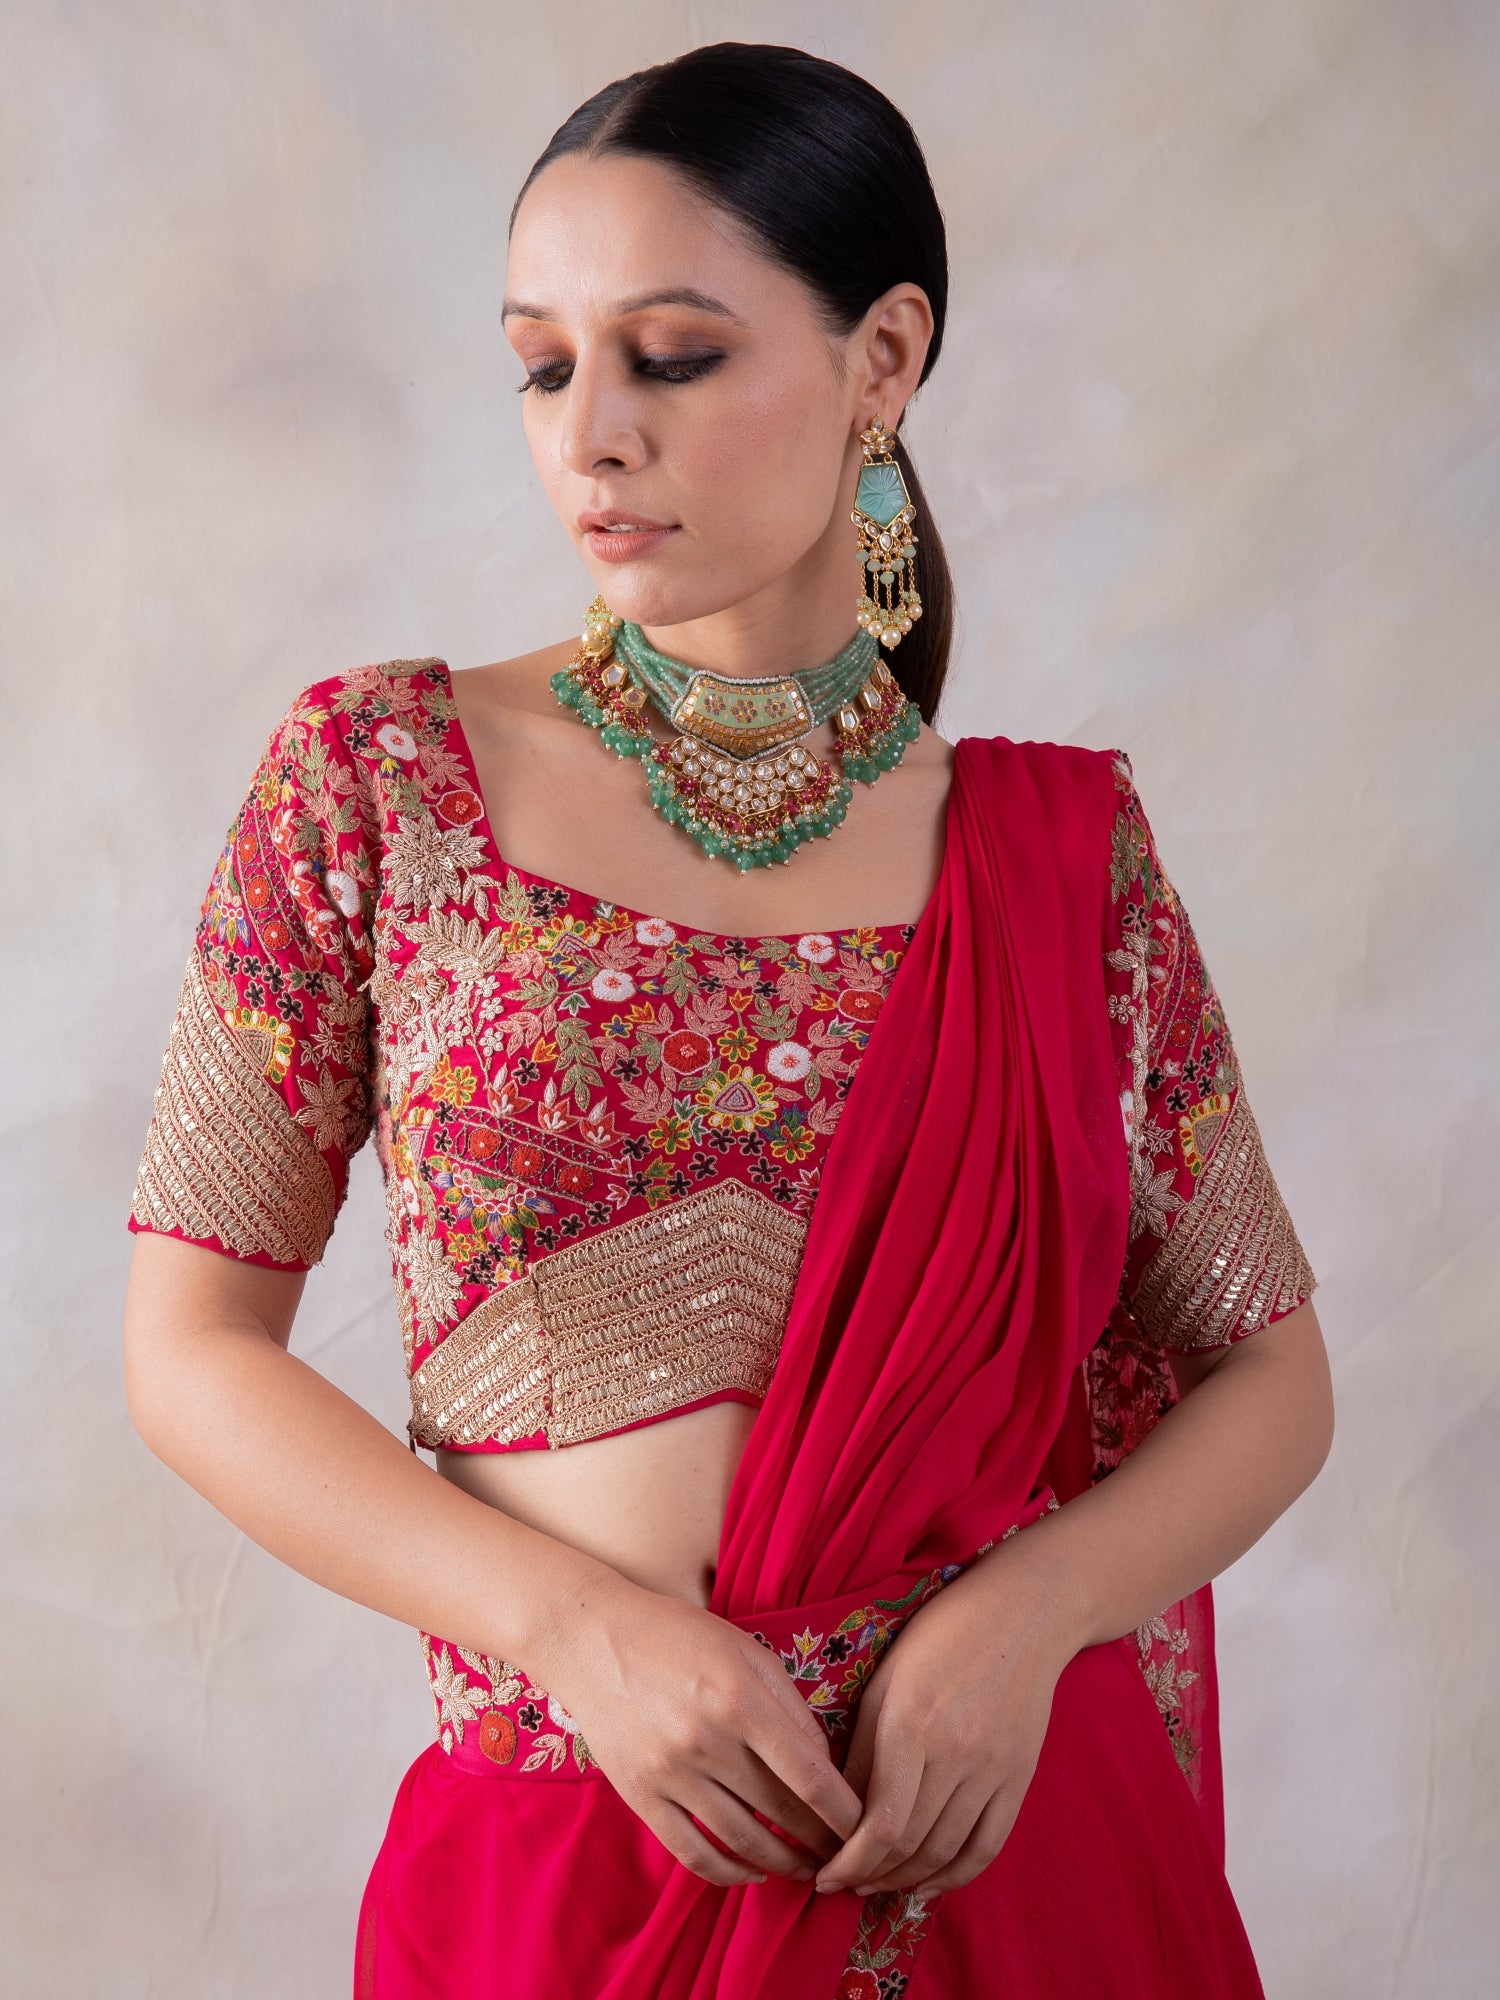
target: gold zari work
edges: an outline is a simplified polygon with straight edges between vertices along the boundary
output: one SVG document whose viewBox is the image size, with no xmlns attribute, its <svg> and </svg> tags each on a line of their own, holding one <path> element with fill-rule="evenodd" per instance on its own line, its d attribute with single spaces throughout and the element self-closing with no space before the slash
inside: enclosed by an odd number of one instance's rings
<svg viewBox="0 0 1500 2000">
<path fill-rule="evenodd" d="M 194 1238 L 215 1237 L 238 1255 L 264 1254 L 277 1262 L 315 1264 L 323 1253 L 336 1213 L 335 1187 L 328 1166 L 257 1060 L 257 1037 L 241 1038 L 228 1026 L 208 990 L 199 956 L 193 953 L 181 990 L 132 1202 L 133 1217 L 147 1228 Z"/>
<path fill-rule="evenodd" d="M 1180 1349 L 1221 1345 L 1234 1332 L 1258 1328 L 1311 1292 L 1316 1282 L 1266 1160 L 1257 1124 L 1242 1089 L 1227 1115 L 1192 1196 L 1145 1267 L 1132 1307 L 1155 1344 Z"/>
<path fill-rule="evenodd" d="M 423 1446 L 511 1443 L 542 1431 L 553 1448 L 623 1429 L 732 1386 L 763 1398 L 774 1371 L 805 1235 L 806 1221 L 741 1183 L 730 1180 L 559 1249 L 469 1313 L 411 1376 L 412 1437 Z"/>
</svg>

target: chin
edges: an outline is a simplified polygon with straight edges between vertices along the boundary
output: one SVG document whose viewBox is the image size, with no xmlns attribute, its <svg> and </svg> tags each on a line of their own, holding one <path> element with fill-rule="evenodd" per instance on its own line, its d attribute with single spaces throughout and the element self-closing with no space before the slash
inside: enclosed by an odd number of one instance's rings
<svg viewBox="0 0 1500 2000">
<path fill-rule="evenodd" d="M 720 578 L 663 575 L 650 558 L 637 563 L 614 566 L 586 563 L 596 591 L 617 616 L 641 627 L 670 627 L 709 617 L 728 609 L 766 585 L 772 578 Z"/>
</svg>

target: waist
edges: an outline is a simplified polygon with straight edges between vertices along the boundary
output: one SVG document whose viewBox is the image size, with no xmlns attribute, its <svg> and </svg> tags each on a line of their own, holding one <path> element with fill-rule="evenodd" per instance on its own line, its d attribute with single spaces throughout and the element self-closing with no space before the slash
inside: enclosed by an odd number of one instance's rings
<svg viewBox="0 0 1500 2000">
<path fill-rule="evenodd" d="M 820 1602 L 777 1607 L 730 1619 L 779 1658 L 827 1736 L 835 1764 L 841 1767 L 862 1691 L 876 1662 L 915 1612 L 989 1549 L 1059 1505 L 1049 1486 L 1036 1490 L 1013 1522 L 964 1557 L 918 1571 L 904 1570 Z M 593 1758 L 574 1718 L 518 1664 L 472 1651 L 425 1632 L 419 1635 L 434 1702 L 438 1743 L 459 1767 L 477 1776 L 570 1781 L 604 1779 L 605 1773 Z"/>
</svg>

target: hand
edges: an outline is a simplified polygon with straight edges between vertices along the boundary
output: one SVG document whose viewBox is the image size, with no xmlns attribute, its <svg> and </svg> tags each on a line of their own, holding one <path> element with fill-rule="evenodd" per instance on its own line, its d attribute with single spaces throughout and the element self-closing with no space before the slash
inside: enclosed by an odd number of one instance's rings
<svg viewBox="0 0 1500 2000">
<path fill-rule="evenodd" d="M 911 1616 L 872 1674 L 861 1698 L 844 1773 L 865 1800 L 864 1816 L 844 1847 L 818 1874 L 817 1889 L 850 1887 L 863 1894 L 914 1887 L 930 1895 L 970 1882 L 997 1856 L 1015 1821 L 1041 1752 L 1057 1677 L 1075 1649 L 1029 1571 L 1006 1561 L 1008 1550 L 998 1548 L 976 1562 Z"/>
<path fill-rule="evenodd" d="M 740 1628 L 685 1599 L 648 1590 L 615 1573 L 564 1633 L 557 1633 L 536 1668 L 542 1684 L 573 1716 L 590 1751 L 622 1796 L 681 1863 L 706 1880 L 724 1886 L 764 1879 L 766 1871 L 810 1881 L 819 1857 L 828 1858 L 860 1819 L 862 1800 L 832 1763 L 826 1736 L 777 1656 Z M 753 1807 L 803 1844 L 795 1847 L 755 1819 Z M 694 1817 L 731 1851 L 723 1854 L 694 1823 Z"/>
</svg>

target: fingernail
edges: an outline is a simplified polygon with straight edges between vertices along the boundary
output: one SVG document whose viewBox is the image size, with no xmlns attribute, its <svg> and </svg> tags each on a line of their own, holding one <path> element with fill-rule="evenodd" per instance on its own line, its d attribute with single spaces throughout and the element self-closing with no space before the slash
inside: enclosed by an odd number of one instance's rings
<svg viewBox="0 0 1500 2000">
<path fill-rule="evenodd" d="M 868 1896 L 872 1895 L 876 1892 L 872 1885 L 858 1885 L 855 1889 L 854 1893 L 861 1896 Z"/>
<path fill-rule="evenodd" d="M 828 1894 L 836 1891 L 842 1886 L 836 1882 L 823 1882 L 817 1884 L 816 1893 L 821 1894 Z"/>
</svg>

